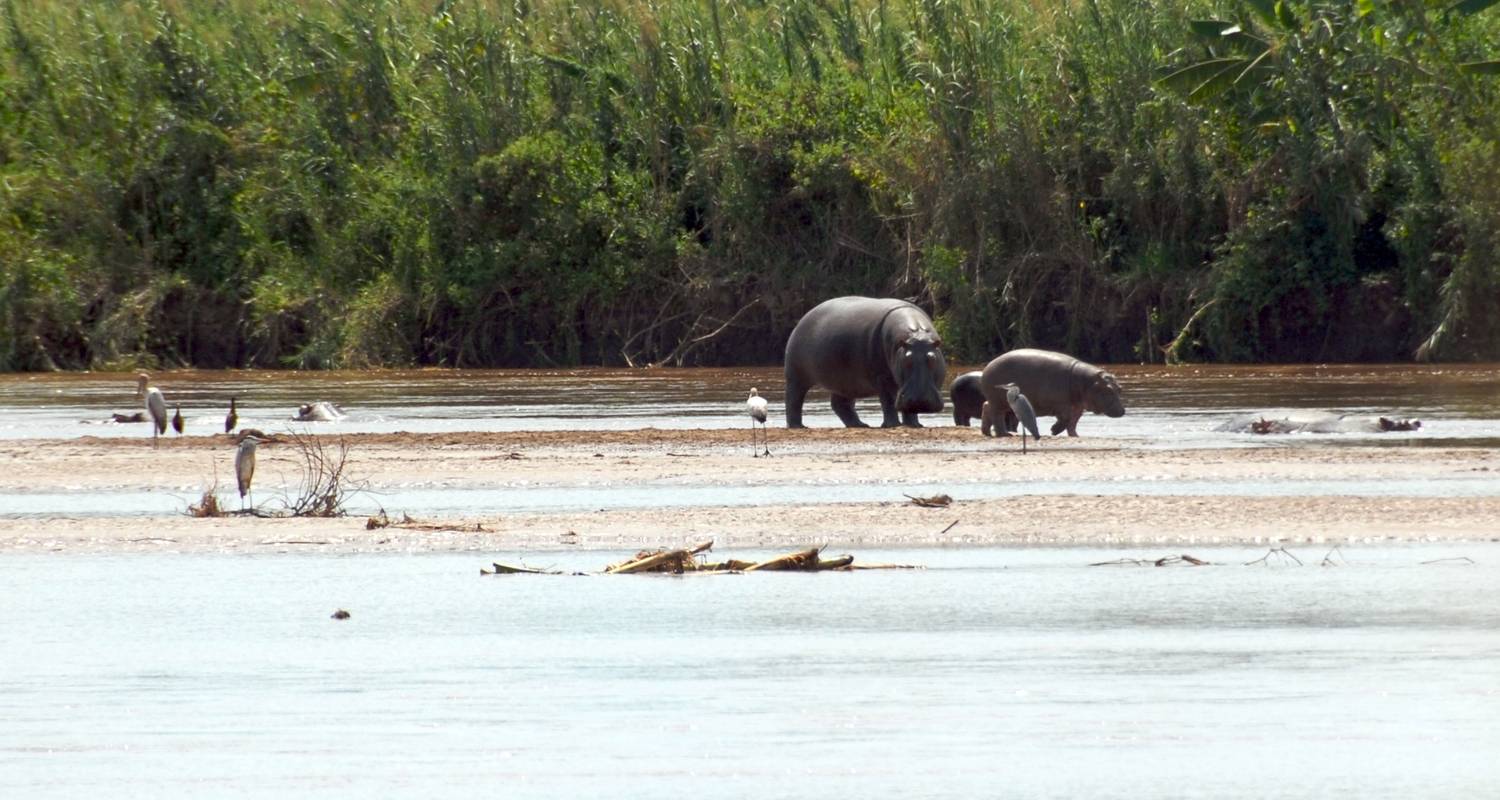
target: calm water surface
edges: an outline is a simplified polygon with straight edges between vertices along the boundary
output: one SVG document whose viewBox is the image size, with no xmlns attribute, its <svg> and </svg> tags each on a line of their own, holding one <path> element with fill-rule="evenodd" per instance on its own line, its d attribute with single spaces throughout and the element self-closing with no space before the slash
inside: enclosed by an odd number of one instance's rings
<svg viewBox="0 0 1500 800">
<path fill-rule="evenodd" d="M 513 431 L 555 429 L 707 428 L 745 425 L 743 398 L 752 384 L 771 399 L 774 419 L 782 404 L 779 369 L 674 369 L 670 370 L 274 372 L 166 372 L 157 376 L 171 403 L 182 403 L 191 436 L 220 433 L 228 396 L 240 397 L 240 424 L 271 431 L 366 432 L 417 431 Z M 1129 412 L 1117 420 L 1089 414 L 1079 425 L 1084 436 L 1110 436 L 1141 448 L 1253 447 L 1335 443 L 1350 446 L 1466 445 L 1500 448 L 1500 365 L 1237 367 L 1117 367 Z M 1500 490 L 1492 474 L 1392 478 L 1376 485 L 1356 479 L 1208 481 L 1150 476 L 1043 482 L 979 473 L 967 482 L 933 484 L 908 475 L 873 483 L 856 483 L 833 476 L 790 476 L 782 483 L 747 486 L 735 476 L 707 475 L 663 484 L 449 486 L 415 476 L 398 486 L 379 486 L 352 499 L 352 513 L 371 513 L 382 508 L 427 515 L 488 513 L 498 508 L 514 511 L 575 511 L 602 508 L 680 507 L 797 502 L 814 491 L 820 502 L 868 502 L 897 498 L 901 494 L 947 492 L 960 499 L 987 499 L 1029 494 L 1306 496 L 1310 495 L 1448 497 L 1492 496 Z M 103 424 L 111 412 L 136 410 L 130 374 L 0 375 L 0 438 L 143 437 L 150 430 L 143 424 Z M 137 486 L 0 493 L 0 515 L 179 515 L 206 488 L 196 483 L 142 490 Z M 1247 412 L 1277 417 L 1316 412 L 1423 419 L 1422 430 L 1410 433 L 1301 434 L 1271 437 L 1219 432 L 1215 427 Z M 289 418 L 296 405 L 317 400 L 338 403 L 349 415 L 337 423 L 292 423 Z M 256 477 L 262 498 L 295 493 L 296 477 L 263 472 Z M 809 426 L 837 426 L 822 392 L 808 398 Z M 879 420 L 878 404 L 867 400 L 861 408 L 867 419 Z M 928 416 L 928 425 L 951 425 L 951 413 Z M 222 474 L 231 474 L 231 449 L 225 448 Z"/>
<path fill-rule="evenodd" d="M 776 798 L 1165 797 L 1494 798 L 1500 773 L 1500 544 L 1350 549 L 1344 566 L 1319 568 L 1322 551 L 1299 553 L 1308 565 L 1242 566 L 1264 550 L 1195 550 L 1223 566 L 1200 568 L 1088 567 L 1091 562 L 1156 552 L 1075 549 L 939 550 L 858 555 L 930 566 L 918 572 L 700 577 L 480 577 L 481 556 L 4 555 L 0 563 L 0 797 L 139 797 L 431 796 Z M 527 556 L 535 564 L 594 569 L 624 554 L 566 553 Z M 328 619 L 341 606 L 354 614 L 346 623 Z M 1418 563 L 1457 555 L 1477 562 Z"/>
<path fill-rule="evenodd" d="M 290 418 L 298 405 L 324 399 L 340 406 L 349 414 L 342 422 L 317 424 L 313 429 L 358 432 L 411 432 L 735 427 L 744 425 L 743 401 L 751 385 L 771 400 L 773 423 L 780 419 L 783 379 L 779 368 L 748 369 L 578 370 L 565 371 L 453 370 L 336 372 L 188 371 L 156 373 L 169 404 L 181 404 L 191 435 L 220 432 L 230 396 L 239 397 L 241 425 L 271 430 L 291 430 Z M 1500 442 L 1500 365 L 1243 367 L 1147 367 L 1113 366 L 1124 388 L 1128 415 L 1117 419 L 1089 415 L 1079 426 L 1084 435 L 1119 437 L 1168 446 L 1219 445 L 1226 441 L 1252 442 L 1263 437 L 1214 433 L 1213 427 L 1239 414 L 1261 412 L 1273 416 L 1308 410 L 1421 418 L 1425 427 L 1402 441 L 1483 438 Z M 0 438 L 150 435 L 148 426 L 103 424 L 113 412 L 139 411 L 132 374 L 116 373 L 0 374 Z M 807 425 L 837 426 L 824 392 L 815 391 L 807 402 Z M 864 419 L 879 422 L 878 402 L 867 400 L 859 406 Z M 951 425 L 951 410 L 924 418 L 928 424 Z M 1370 438 L 1344 434 L 1338 440 Z M 966 369 L 953 366 L 950 379 Z"/>
</svg>

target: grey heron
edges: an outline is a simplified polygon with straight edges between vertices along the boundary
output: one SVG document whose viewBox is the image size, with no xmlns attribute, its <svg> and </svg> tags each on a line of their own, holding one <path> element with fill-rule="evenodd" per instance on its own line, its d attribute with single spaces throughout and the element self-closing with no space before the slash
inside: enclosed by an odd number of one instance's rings
<svg viewBox="0 0 1500 800">
<path fill-rule="evenodd" d="M 1026 435 L 1028 431 L 1039 443 L 1040 439 L 1039 429 L 1035 412 L 1030 402 L 1015 383 L 1009 383 L 1004 386 L 1006 390 L 1007 403 L 1022 425 L 1021 436 L 1023 447 L 1023 453 L 1026 452 Z"/>
<path fill-rule="evenodd" d="M 164 396 L 158 388 L 149 386 L 150 376 L 144 372 L 137 375 L 138 388 L 137 397 L 143 399 L 146 412 L 147 420 L 152 424 L 153 438 L 153 447 L 157 447 L 157 439 L 159 435 L 165 433 L 168 421 Z"/>
<path fill-rule="evenodd" d="M 245 509 L 246 496 L 249 495 L 251 508 L 253 509 L 253 496 L 251 489 L 256 460 L 256 450 L 259 439 L 252 435 L 246 434 L 241 436 L 235 458 L 235 471 L 238 489 L 241 499 L 241 511 Z"/>
<path fill-rule="evenodd" d="M 751 388 L 746 405 L 748 413 L 752 420 L 752 449 L 753 457 L 758 457 L 761 453 L 755 452 L 755 434 L 756 424 L 759 423 L 761 430 L 761 442 L 764 447 L 764 455 L 770 455 L 766 435 L 766 425 L 768 417 L 768 403 L 766 399 L 758 395 L 757 388 Z"/>
</svg>

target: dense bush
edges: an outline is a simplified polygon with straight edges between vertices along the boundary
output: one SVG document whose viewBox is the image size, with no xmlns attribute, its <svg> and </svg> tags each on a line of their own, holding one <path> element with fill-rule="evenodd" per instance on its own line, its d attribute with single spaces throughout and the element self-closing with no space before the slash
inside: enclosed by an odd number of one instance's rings
<svg viewBox="0 0 1500 800">
<path fill-rule="evenodd" d="M 799 315 L 822 298 L 849 293 L 910 297 L 931 309 L 957 358 L 974 361 L 1022 344 L 1063 348 L 1100 361 L 1500 358 L 1500 67 L 1500 13 L 1483 0 L 1436 4 L 1319 0 L 1153 3 L 1136 0 L 805 0 L 379 1 L 375 2 L 0 0 L 0 370 L 146 365 L 285 366 L 774 363 Z"/>
</svg>

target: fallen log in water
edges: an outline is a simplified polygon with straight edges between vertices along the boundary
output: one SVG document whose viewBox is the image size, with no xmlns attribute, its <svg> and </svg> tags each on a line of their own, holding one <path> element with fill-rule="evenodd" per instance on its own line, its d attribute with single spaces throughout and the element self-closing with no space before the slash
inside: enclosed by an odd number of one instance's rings
<svg viewBox="0 0 1500 800">
<path fill-rule="evenodd" d="M 632 560 L 609 567 L 605 570 L 605 574 L 627 574 L 643 572 L 669 572 L 678 573 L 697 569 L 693 556 L 711 549 L 714 541 L 710 540 L 690 548 L 665 551 L 642 551 Z"/>
<path fill-rule="evenodd" d="M 493 562 L 493 571 L 488 571 L 482 568 L 480 571 L 482 575 L 521 574 L 562 574 L 557 571 L 509 565 Z"/>
<path fill-rule="evenodd" d="M 747 567 L 744 572 L 763 571 L 783 571 L 816 570 L 819 554 L 823 547 L 812 547 L 773 558 Z"/>
</svg>

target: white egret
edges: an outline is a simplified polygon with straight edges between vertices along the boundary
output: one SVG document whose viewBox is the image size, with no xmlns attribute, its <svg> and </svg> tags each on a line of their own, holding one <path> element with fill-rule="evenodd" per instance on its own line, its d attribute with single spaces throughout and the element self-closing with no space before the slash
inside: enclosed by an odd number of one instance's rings
<svg viewBox="0 0 1500 800">
<path fill-rule="evenodd" d="M 755 452 L 755 436 L 756 424 L 759 423 L 761 430 L 761 442 L 764 446 L 764 455 L 770 456 L 766 434 L 766 425 L 768 417 L 768 403 L 766 399 L 759 396 L 756 388 L 751 388 L 746 404 L 748 413 L 752 420 L 752 449 L 753 457 L 757 457 L 761 454 Z"/>
<path fill-rule="evenodd" d="M 241 499 L 241 511 L 245 510 L 246 497 L 249 496 L 251 509 L 253 509 L 253 496 L 251 489 L 256 460 L 256 450 L 259 440 L 255 436 L 246 434 L 241 436 L 235 458 L 235 471 L 238 489 Z"/>
<path fill-rule="evenodd" d="M 149 386 L 150 376 L 145 373 L 140 373 L 137 378 L 138 384 L 137 397 L 143 399 L 147 420 L 152 424 L 153 440 L 153 447 L 157 447 L 157 436 L 165 433 L 168 422 L 165 399 L 161 391 L 155 387 Z"/>
<path fill-rule="evenodd" d="M 1006 390 L 1007 401 L 1013 413 L 1015 413 L 1022 427 L 1021 436 L 1023 447 L 1023 453 L 1026 452 L 1026 436 L 1028 431 L 1039 443 L 1040 437 L 1036 414 L 1030 402 L 1015 383 L 1009 383 L 1004 386 Z"/>
</svg>

